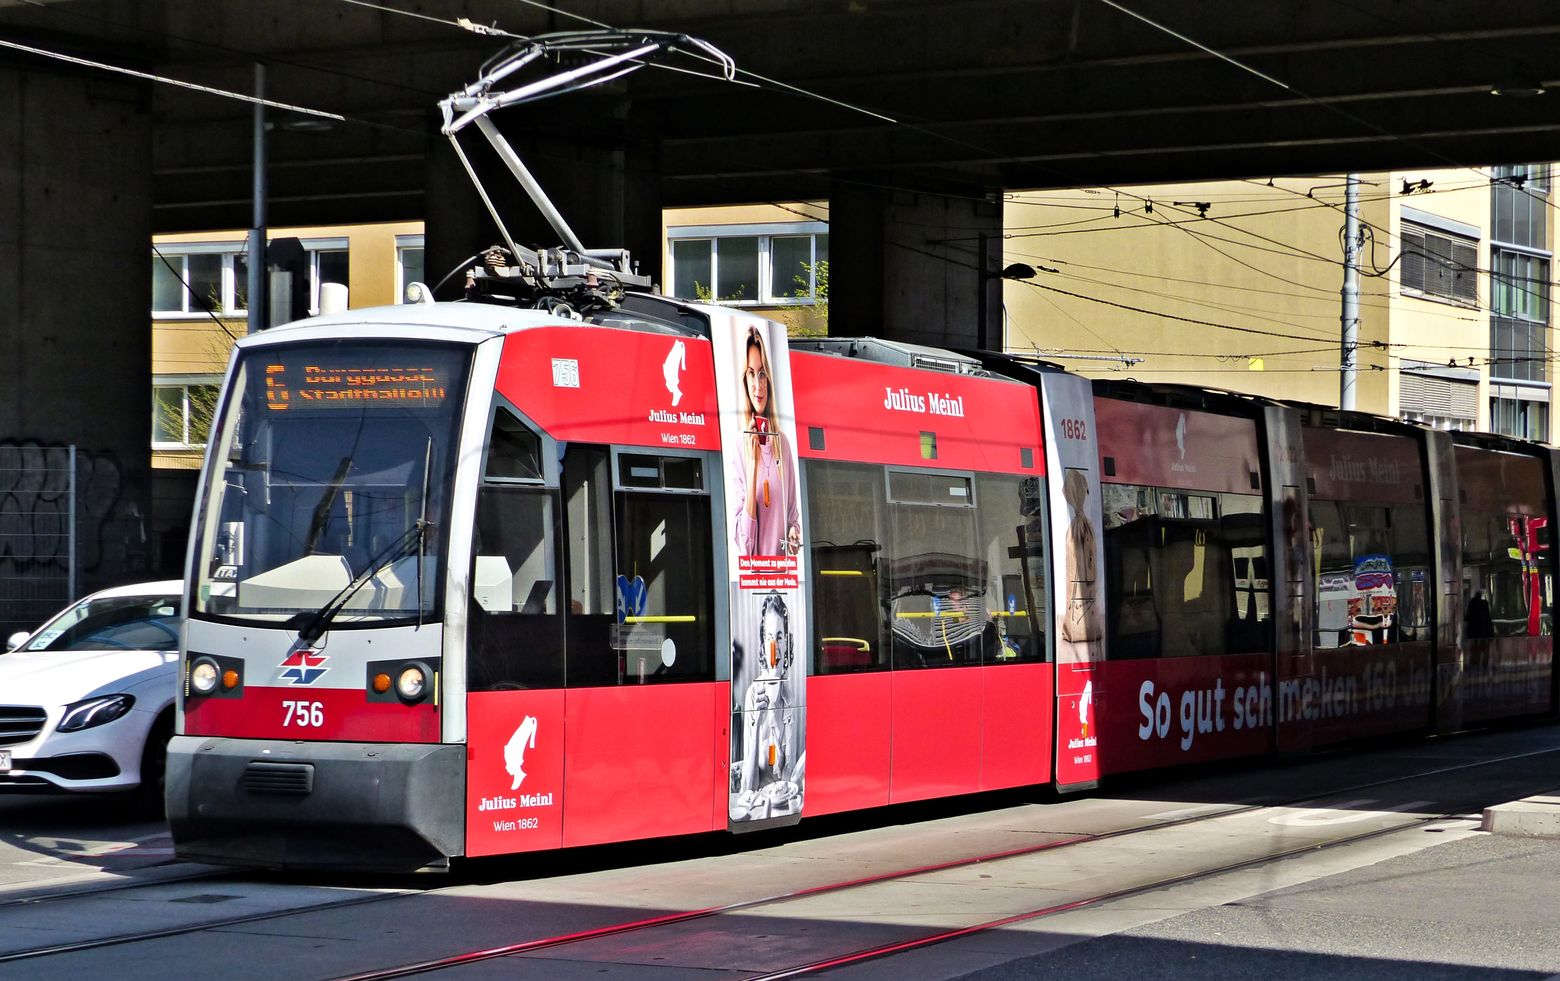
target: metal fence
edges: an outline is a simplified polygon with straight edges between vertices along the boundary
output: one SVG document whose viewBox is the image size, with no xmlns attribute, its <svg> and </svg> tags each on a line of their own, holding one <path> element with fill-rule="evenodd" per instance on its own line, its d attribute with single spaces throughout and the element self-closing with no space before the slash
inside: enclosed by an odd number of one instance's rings
<svg viewBox="0 0 1560 981">
<path fill-rule="evenodd" d="M 0 638 L 15 631 L 33 629 L 76 597 L 78 591 L 77 506 L 77 446 L 0 445 Z"/>
</svg>

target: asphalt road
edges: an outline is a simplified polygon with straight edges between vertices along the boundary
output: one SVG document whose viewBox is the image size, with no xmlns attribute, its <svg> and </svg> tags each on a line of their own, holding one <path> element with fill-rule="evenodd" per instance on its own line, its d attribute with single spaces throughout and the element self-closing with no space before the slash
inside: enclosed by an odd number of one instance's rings
<svg viewBox="0 0 1560 981">
<path fill-rule="evenodd" d="M 168 863 L 173 855 L 166 823 L 136 815 L 127 799 L 106 797 L 42 796 L 0 794 L 0 892 L 72 882 L 100 882 Z"/>
<path fill-rule="evenodd" d="M 196 964 L 211 978 L 332 977 L 723 903 L 751 901 L 864 877 L 890 875 L 886 881 L 686 923 L 471 963 L 445 972 L 463 978 L 745 978 L 837 953 L 1049 906 L 1076 908 L 836 970 L 831 978 L 931 978 L 1206 979 L 1212 977 L 1391 979 L 1553 978 L 1560 968 L 1560 840 L 1507 837 L 1477 830 L 1483 806 L 1560 788 L 1560 727 L 1545 726 L 1261 766 L 1230 766 L 1123 782 L 1102 793 L 1056 801 L 1040 793 L 998 795 L 807 822 L 794 832 L 649 842 L 468 865 L 456 875 L 395 881 L 245 874 L 185 882 L 167 881 L 202 869 L 170 862 L 165 829 L 112 803 L 74 798 L 0 798 L 0 959 L 8 951 L 187 924 L 191 933 L 0 964 L 0 977 L 166 979 L 170 964 Z M 150 880 L 157 886 L 37 904 L 15 901 L 55 890 L 83 890 Z M 901 870 L 1017 848 L 1025 855 L 902 877 Z M 1033 851 L 1032 846 L 1101 836 L 1084 844 Z M 1383 784 L 1412 766 L 1427 776 Z M 247 924 L 233 919 L 250 913 L 283 915 Z M 1203 874 L 1238 861 L 1241 869 Z"/>
</svg>

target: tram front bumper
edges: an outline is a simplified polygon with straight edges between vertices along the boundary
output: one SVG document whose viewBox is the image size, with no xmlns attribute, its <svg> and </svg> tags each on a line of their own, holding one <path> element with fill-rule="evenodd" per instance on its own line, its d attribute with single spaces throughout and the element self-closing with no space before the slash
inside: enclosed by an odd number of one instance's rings
<svg viewBox="0 0 1560 981">
<path fill-rule="evenodd" d="M 190 861 L 278 869 L 340 869 L 399 872 L 447 868 L 451 857 L 464 853 L 465 747 L 457 745 L 429 744 L 312 743 L 288 741 L 177 736 L 170 742 L 167 775 L 167 814 L 178 858 Z"/>
</svg>

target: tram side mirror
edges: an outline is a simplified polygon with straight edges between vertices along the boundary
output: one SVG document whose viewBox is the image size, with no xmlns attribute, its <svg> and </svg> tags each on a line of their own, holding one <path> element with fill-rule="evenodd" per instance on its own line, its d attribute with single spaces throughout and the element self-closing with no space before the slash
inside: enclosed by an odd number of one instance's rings
<svg viewBox="0 0 1560 981">
<path fill-rule="evenodd" d="M 6 645 L 6 653 L 9 653 L 19 648 L 25 642 L 29 635 L 28 631 L 17 631 L 8 638 Z"/>
</svg>

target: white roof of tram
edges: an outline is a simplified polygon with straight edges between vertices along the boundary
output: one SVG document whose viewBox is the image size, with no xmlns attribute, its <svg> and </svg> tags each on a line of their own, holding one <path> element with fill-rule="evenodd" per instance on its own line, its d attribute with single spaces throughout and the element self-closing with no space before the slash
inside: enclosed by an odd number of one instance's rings
<svg viewBox="0 0 1560 981">
<path fill-rule="evenodd" d="M 276 326 L 239 340 L 239 346 L 249 346 L 273 340 L 299 340 L 314 337 L 335 337 L 360 333 L 375 336 L 400 334 L 427 337 L 430 329 L 445 339 L 457 339 L 462 333 L 492 336 L 544 325 L 587 326 L 580 322 L 543 311 L 484 303 L 440 302 L 436 303 L 413 303 L 352 309 L 341 313 L 321 315 Z M 467 336 L 459 339 L 474 341 L 480 337 Z"/>
</svg>

